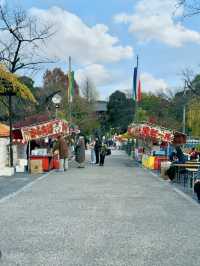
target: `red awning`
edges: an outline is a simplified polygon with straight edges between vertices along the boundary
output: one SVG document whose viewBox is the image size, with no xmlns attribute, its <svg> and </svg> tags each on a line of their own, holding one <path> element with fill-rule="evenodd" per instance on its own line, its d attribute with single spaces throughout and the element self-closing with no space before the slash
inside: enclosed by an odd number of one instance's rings
<svg viewBox="0 0 200 266">
<path fill-rule="evenodd" d="M 170 130 L 162 128 L 158 126 L 154 126 L 147 124 L 132 124 L 128 129 L 128 133 L 134 137 L 142 139 L 150 139 L 154 141 L 161 141 L 165 142 L 170 143 L 173 141 L 174 137 L 174 133 Z"/>
<path fill-rule="evenodd" d="M 29 126 L 13 129 L 13 142 L 16 143 L 22 143 L 22 144 L 26 143 L 31 140 L 35 140 L 48 137 L 55 137 L 63 133 L 65 134 L 69 134 L 69 123 L 63 120 L 53 120 L 48 122 Z"/>
<path fill-rule="evenodd" d="M 4 124 L 0 123 L 0 137 L 9 137 L 10 131 L 8 126 Z"/>
</svg>

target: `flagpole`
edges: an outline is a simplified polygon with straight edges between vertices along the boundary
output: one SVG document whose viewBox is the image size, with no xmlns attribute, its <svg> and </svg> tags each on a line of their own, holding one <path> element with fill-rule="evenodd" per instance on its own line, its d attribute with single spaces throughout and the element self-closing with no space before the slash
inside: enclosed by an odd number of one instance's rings
<svg viewBox="0 0 200 266">
<path fill-rule="evenodd" d="M 136 116 L 138 108 L 137 95 L 137 94 L 136 92 L 135 98 L 135 116 Z M 136 64 L 137 70 L 137 79 L 138 77 L 138 73 L 139 61 L 139 57 L 137 54 L 137 66 Z M 137 82 L 136 84 L 136 90 L 137 92 Z"/>
</svg>

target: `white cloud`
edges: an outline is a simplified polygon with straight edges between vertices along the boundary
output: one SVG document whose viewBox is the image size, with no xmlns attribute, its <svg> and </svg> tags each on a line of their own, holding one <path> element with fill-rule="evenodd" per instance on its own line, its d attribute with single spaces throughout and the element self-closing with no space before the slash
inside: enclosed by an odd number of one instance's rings
<svg viewBox="0 0 200 266">
<path fill-rule="evenodd" d="M 142 88 L 142 92 L 155 94 L 164 93 L 168 94 L 168 84 L 163 79 L 159 79 L 153 76 L 152 74 L 148 73 L 141 73 L 140 77 Z M 133 89 L 133 83 L 132 79 L 130 79 L 119 83 L 117 86 L 114 86 L 118 89 L 124 91 L 132 91 Z"/>
<path fill-rule="evenodd" d="M 123 59 L 127 59 L 133 57 L 133 49 L 129 46 L 124 46 L 120 45 L 118 38 L 113 36 L 109 33 L 109 29 L 106 25 L 102 24 L 97 24 L 91 27 L 85 24 L 78 16 L 58 7 L 53 7 L 47 10 L 44 10 L 36 8 L 31 8 L 30 13 L 36 17 L 41 24 L 45 24 L 50 22 L 54 26 L 55 34 L 47 41 L 45 45 L 45 49 L 47 54 L 50 58 L 56 58 L 63 61 L 67 60 L 67 59 L 70 54 L 75 62 L 80 63 L 88 64 L 117 62 Z"/>
<path fill-rule="evenodd" d="M 87 68 L 80 69 L 75 72 L 75 77 L 81 87 L 84 82 L 88 76 L 94 83 L 98 89 L 100 93 L 102 99 L 107 99 L 110 95 L 112 93 L 117 90 L 123 91 L 131 95 L 133 88 L 133 82 L 131 78 L 126 80 L 119 80 L 123 77 L 116 77 L 116 73 L 114 73 L 106 69 L 103 65 L 94 64 L 86 67 Z M 152 74 L 144 72 L 146 73 L 141 73 L 140 77 L 142 85 L 142 92 L 148 93 L 152 93 L 156 95 L 163 93 L 167 95 L 171 95 L 171 90 L 168 91 L 169 86 L 165 80 L 154 77 Z"/>
<path fill-rule="evenodd" d="M 129 24 L 129 32 L 136 33 L 140 41 L 149 41 L 153 40 L 160 41 L 168 45 L 175 47 L 179 47 L 189 42 L 194 43 L 200 43 L 200 33 L 196 31 L 187 28 L 180 22 L 177 21 L 183 13 L 184 10 L 181 8 L 176 11 L 175 4 L 175 0 L 140 0 L 136 6 L 134 14 L 130 15 L 131 14 L 123 13 L 119 14 L 114 17 L 115 22 L 120 23 Z"/>
<path fill-rule="evenodd" d="M 141 78 L 142 88 L 143 92 L 150 92 L 156 94 L 164 92 L 167 93 L 168 84 L 162 79 L 158 79 L 151 75 L 152 74 L 147 73 L 143 73 L 141 74 Z"/>
<path fill-rule="evenodd" d="M 81 83 L 84 82 L 87 77 L 94 83 L 96 87 L 99 87 L 107 85 L 111 83 L 112 83 L 113 79 L 112 75 L 103 65 L 97 64 L 91 64 L 93 65 L 89 65 L 84 68 L 77 70 L 75 76 L 76 74 L 76 79 L 79 84 L 83 84 Z"/>
</svg>

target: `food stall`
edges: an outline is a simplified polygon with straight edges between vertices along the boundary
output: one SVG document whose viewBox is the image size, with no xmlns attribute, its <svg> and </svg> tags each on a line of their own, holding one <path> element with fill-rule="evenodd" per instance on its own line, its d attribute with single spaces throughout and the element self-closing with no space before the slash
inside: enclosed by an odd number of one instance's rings
<svg viewBox="0 0 200 266">
<path fill-rule="evenodd" d="M 9 167 L 9 137 L 10 131 L 8 126 L 4 124 L 0 123 L 0 176 L 10 176 L 14 175 L 14 169 Z"/>
<path fill-rule="evenodd" d="M 172 131 L 165 128 L 160 127 L 149 124 L 141 123 L 135 124 L 137 123 L 134 123 L 129 126 L 128 131 L 129 135 L 131 135 L 135 140 L 136 138 L 135 159 L 140 162 L 141 162 L 144 167 L 154 170 L 160 170 L 161 166 L 161 162 L 164 162 L 168 160 L 168 151 L 169 143 L 173 142 L 174 134 Z"/>
<path fill-rule="evenodd" d="M 51 150 L 53 143 L 57 138 L 61 134 L 69 135 L 69 125 L 67 121 L 57 119 L 53 120 L 19 128 L 13 129 L 13 141 L 17 147 L 17 159 L 18 161 L 17 166 L 19 171 L 23 172 L 26 165 L 26 160 L 27 158 L 27 167 L 30 172 L 37 172 L 39 173 L 44 171 L 48 171 L 54 168 L 59 168 L 58 156 L 54 157 Z"/>
</svg>

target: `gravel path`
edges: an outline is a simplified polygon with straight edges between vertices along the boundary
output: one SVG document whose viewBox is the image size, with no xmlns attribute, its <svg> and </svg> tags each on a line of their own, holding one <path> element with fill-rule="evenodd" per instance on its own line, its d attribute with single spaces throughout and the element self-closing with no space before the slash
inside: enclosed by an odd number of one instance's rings
<svg viewBox="0 0 200 266">
<path fill-rule="evenodd" d="M 183 197 L 175 191 L 167 182 L 163 182 L 146 171 L 138 167 L 122 152 L 115 152 L 112 156 L 107 159 L 105 167 L 92 166 L 88 164 L 85 169 L 72 168 L 67 173 L 53 173 L 42 179 L 37 179 L 35 183 L 25 188 L 14 197 L 0 203 L 0 226 L 1 230 L 0 239 L 0 247 L 2 254 L 0 265 L 7 266 L 13 265 L 34 266 L 56 266 L 60 265 L 67 266 L 144 266 L 195 266 L 200 265 L 200 258 L 199 254 L 200 246 L 199 228 L 200 222 L 200 210 L 198 205 L 193 201 Z"/>
</svg>

